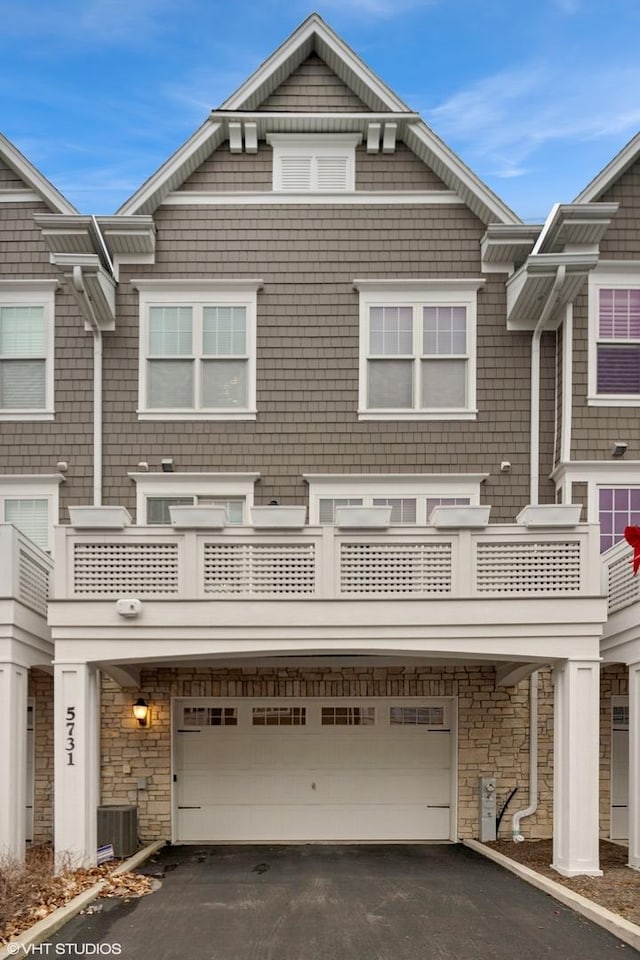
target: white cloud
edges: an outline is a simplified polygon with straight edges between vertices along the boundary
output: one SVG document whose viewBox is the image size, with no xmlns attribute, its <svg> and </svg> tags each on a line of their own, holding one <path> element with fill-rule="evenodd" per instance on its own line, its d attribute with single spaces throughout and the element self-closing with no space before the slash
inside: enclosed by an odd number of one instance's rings
<svg viewBox="0 0 640 960">
<path fill-rule="evenodd" d="M 598 72 L 592 67 L 587 78 L 583 70 L 575 67 L 561 69 L 539 64 L 529 64 L 482 79 L 471 87 L 455 94 L 435 108 L 425 110 L 423 114 L 437 133 L 465 155 L 481 174 L 511 178 L 529 173 L 533 155 L 548 142 L 565 145 L 612 137 L 631 136 L 640 125 L 640 104 L 636 95 L 640 85 L 640 64 L 633 63 L 627 66 L 619 65 Z"/>
</svg>

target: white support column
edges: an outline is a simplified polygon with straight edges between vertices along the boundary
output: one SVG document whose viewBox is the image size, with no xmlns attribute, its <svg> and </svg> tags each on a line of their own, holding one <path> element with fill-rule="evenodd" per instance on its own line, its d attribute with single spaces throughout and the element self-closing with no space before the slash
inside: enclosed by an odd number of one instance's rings
<svg viewBox="0 0 640 960">
<path fill-rule="evenodd" d="M 27 718 L 28 668 L 11 662 L 0 663 L 0 853 L 21 860 L 25 858 L 27 754 Z"/>
<path fill-rule="evenodd" d="M 98 719 L 98 694 L 97 671 L 87 663 L 56 663 L 54 675 L 55 806 L 55 847 L 58 867 L 69 865 L 74 867 L 95 865 L 97 856 L 97 821 L 99 762 Z"/>
<path fill-rule="evenodd" d="M 628 863 L 630 867 L 640 871 L 640 662 L 629 665 L 629 786 L 628 803 L 629 825 L 629 842 Z"/>
<path fill-rule="evenodd" d="M 553 813 L 553 869 L 565 876 L 600 876 L 599 864 L 599 661 L 569 661 L 554 667 L 554 790 Z"/>
</svg>

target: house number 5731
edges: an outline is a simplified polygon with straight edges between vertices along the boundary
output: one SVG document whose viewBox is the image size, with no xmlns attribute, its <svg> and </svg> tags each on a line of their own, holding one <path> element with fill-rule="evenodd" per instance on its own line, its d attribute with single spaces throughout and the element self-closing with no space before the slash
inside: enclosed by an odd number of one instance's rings
<svg viewBox="0 0 640 960">
<path fill-rule="evenodd" d="M 76 707 L 70 706 L 66 708 L 65 721 L 66 734 L 65 743 L 65 749 L 67 756 L 67 765 L 74 766 L 75 741 L 74 737 L 75 725 Z"/>
</svg>

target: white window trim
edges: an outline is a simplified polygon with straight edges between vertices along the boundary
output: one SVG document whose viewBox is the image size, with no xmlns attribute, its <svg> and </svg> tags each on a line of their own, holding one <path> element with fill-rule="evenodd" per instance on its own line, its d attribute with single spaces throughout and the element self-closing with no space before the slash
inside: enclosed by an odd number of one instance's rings
<svg viewBox="0 0 640 960">
<path fill-rule="evenodd" d="M 482 278 L 464 278 L 447 280 L 426 278 L 405 280 L 380 280 L 354 279 L 353 286 L 360 294 L 360 326 L 359 397 L 358 420 L 389 421 L 422 420 L 475 420 L 477 416 L 476 399 L 476 352 L 477 292 L 486 281 Z M 460 306 L 465 307 L 467 320 L 467 405 L 463 408 L 452 408 L 371 410 L 367 405 L 369 309 L 379 305 L 408 306 L 425 305 Z"/>
<path fill-rule="evenodd" d="M 597 523 L 599 519 L 599 510 L 598 493 L 600 487 L 623 488 L 640 487 L 640 461 L 625 461 L 620 462 L 598 461 L 575 461 L 559 465 L 551 475 L 557 490 L 562 492 L 562 503 L 571 503 L 573 485 L 587 483 L 586 522 Z"/>
<path fill-rule="evenodd" d="M 319 525 L 320 500 L 326 498 L 362 497 L 365 505 L 370 505 L 374 497 L 415 497 L 417 506 L 416 525 L 426 525 L 428 521 L 426 514 L 426 499 L 435 497 L 458 498 L 469 498 L 470 505 L 480 505 L 480 486 L 490 474 L 345 474 L 335 475 L 304 474 L 303 478 L 309 486 L 309 525 Z"/>
<path fill-rule="evenodd" d="M 245 499 L 245 525 L 250 522 L 250 513 L 254 500 L 254 485 L 260 477 L 260 473 L 147 473 L 129 472 L 128 476 L 136 483 L 136 525 L 146 525 L 146 498 L 162 497 L 175 498 L 197 496 L 216 498 L 227 498 L 236 497 Z"/>
<path fill-rule="evenodd" d="M 0 522 L 4 523 L 4 506 L 6 500 L 46 499 L 48 503 L 48 544 L 42 548 L 51 554 L 54 544 L 53 529 L 59 522 L 59 487 L 65 478 L 60 474 L 18 475 L 0 475 Z"/>
<path fill-rule="evenodd" d="M 140 315 L 138 419 L 142 421 L 248 421 L 256 419 L 256 347 L 257 293 L 263 286 L 262 279 L 244 279 L 216 280 L 201 279 L 187 280 L 149 280 L 135 279 L 130 282 L 139 291 Z M 147 367 L 146 352 L 149 308 L 153 306 L 192 306 L 196 304 L 244 306 L 246 310 L 246 340 L 248 367 L 247 372 L 247 406 L 236 411 L 225 408 L 203 410 L 191 409 L 149 409 L 147 405 Z"/>
<path fill-rule="evenodd" d="M 593 406 L 640 407 L 640 394 L 597 394 L 597 354 L 599 307 L 599 291 L 603 288 L 610 289 L 636 287 L 640 288 L 640 261 L 601 261 L 589 275 L 588 288 L 588 388 L 587 405 Z"/>
<path fill-rule="evenodd" d="M 0 408 L 0 422 L 49 421 L 54 420 L 54 332 L 55 310 L 55 291 L 59 285 L 59 281 L 46 279 L 38 280 L 0 280 L 0 306 L 42 306 L 45 329 L 45 404 L 43 408 L 25 409 L 16 409 Z"/>
<path fill-rule="evenodd" d="M 355 191 L 355 148 L 362 140 L 362 133 L 344 134 L 297 134 L 267 134 L 266 141 L 273 149 L 273 192 L 284 192 L 282 181 L 281 160 L 286 157 L 303 156 L 335 156 L 341 154 L 346 158 L 346 186 L 344 192 L 351 193 Z M 312 190 L 307 191 L 311 194 L 319 194 L 324 191 Z"/>
</svg>

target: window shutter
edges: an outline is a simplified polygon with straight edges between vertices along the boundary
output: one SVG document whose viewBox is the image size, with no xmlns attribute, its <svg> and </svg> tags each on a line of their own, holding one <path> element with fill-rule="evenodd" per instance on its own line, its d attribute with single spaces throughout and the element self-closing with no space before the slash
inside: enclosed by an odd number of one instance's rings
<svg viewBox="0 0 640 960">
<path fill-rule="evenodd" d="M 348 157 L 344 156 L 318 156 L 316 159 L 316 168 L 317 190 L 325 192 L 344 192 L 348 186 Z"/>
<path fill-rule="evenodd" d="M 312 157 L 284 156 L 280 158 L 280 189 L 285 192 L 309 192 L 312 188 Z"/>
</svg>

